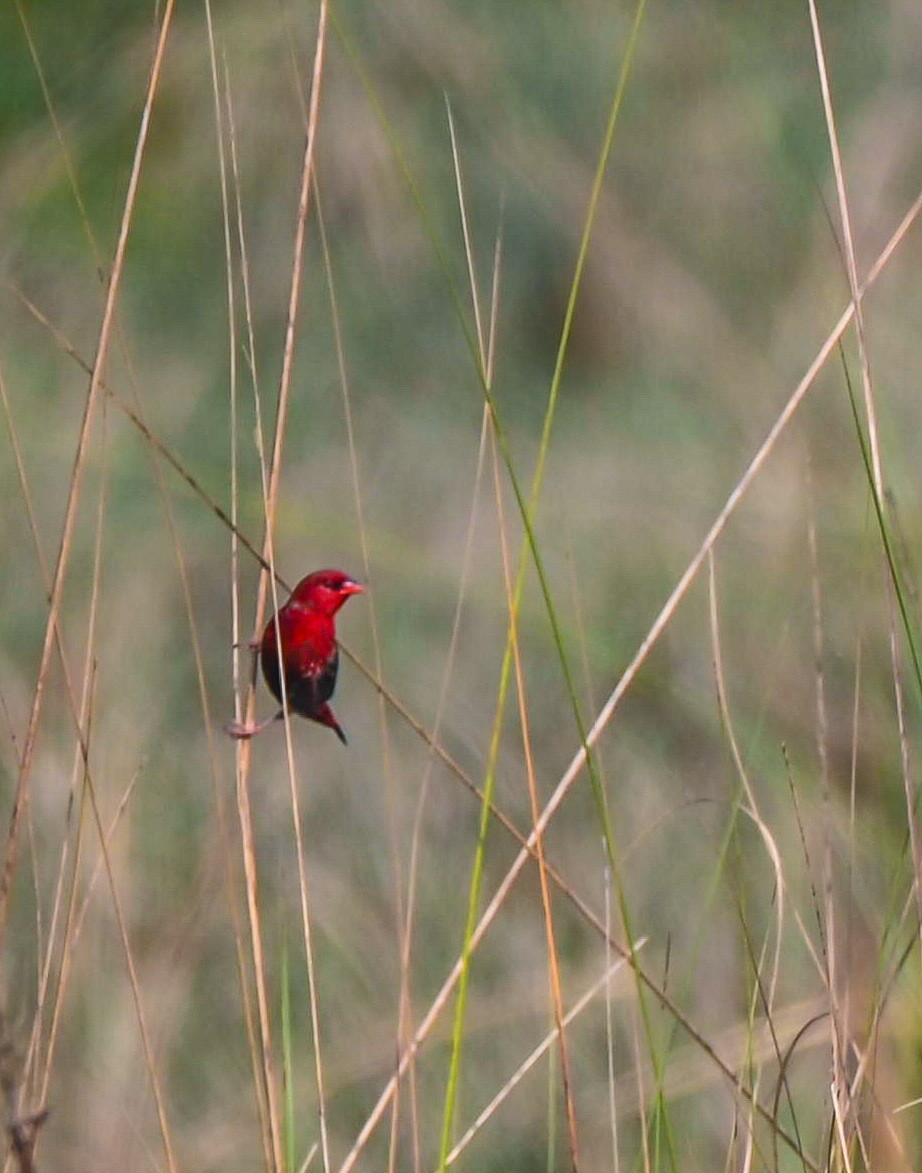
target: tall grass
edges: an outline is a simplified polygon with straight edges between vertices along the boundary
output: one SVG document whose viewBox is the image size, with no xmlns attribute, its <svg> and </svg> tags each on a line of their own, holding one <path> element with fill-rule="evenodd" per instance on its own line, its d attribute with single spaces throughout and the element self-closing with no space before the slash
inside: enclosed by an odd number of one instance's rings
<svg viewBox="0 0 922 1173">
<path fill-rule="evenodd" d="M 910 44 L 860 12 L 689 13 L 653 5 L 542 10 L 319 3 L 302 12 L 250 4 L 122 17 L 86 43 L 17 0 L 2 53 L 9 64 L 0 391 L 6 430 L 2 671 L 7 827 L 0 884 L 5 993 L 0 1063 L 11 1144 L 8 1168 L 335 1169 L 912 1170 L 917 1156 L 920 907 L 916 751 L 920 694 L 914 469 L 918 196 L 901 111 L 911 109 Z M 350 747 L 297 719 L 233 747 L 220 727 L 266 704 L 247 645 L 309 568 L 354 567 L 370 590 L 343 614 L 339 707 Z"/>
</svg>

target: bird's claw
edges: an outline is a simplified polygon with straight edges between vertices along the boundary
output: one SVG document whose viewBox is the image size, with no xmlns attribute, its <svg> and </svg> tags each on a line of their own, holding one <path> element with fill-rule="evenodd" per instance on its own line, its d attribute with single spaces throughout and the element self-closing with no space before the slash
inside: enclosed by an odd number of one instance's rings
<svg viewBox="0 0 922 1173">
<path fill-rule="evenodd" d="M 261 730 L 261 725 L 251 724 L 235 721 L 230 721 L 223 726 L 224 732 L 233 739 L 238 740 L 248 740 L 257 734 Z"/>
</svg>

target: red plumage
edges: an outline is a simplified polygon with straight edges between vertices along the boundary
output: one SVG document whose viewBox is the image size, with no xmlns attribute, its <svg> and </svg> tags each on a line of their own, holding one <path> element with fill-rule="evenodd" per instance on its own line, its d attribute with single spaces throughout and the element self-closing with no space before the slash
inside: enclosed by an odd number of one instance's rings
<svg viewBox="0 0 922 1173">
<path fill-rule="evenodd" d="M 258 652 L 266 684 L 275 698 L 293 712 L 331 728 L 345 745 L 346 738 L 328 702 L 335 688 L 338 666 L 338 649 L 335 630 L 335 615 L 349 597 L 364 590 L 363 586 L 339 570 L 319 570 L 299 581 L 288 600 L 268 622 L 258 645 Z M 253 736 L 284 715 L 284 708 L 263 722 L 251 725 L 232 722 L 224 728 L 233 738 L 244 739 Z M 284 675 L 284 698 L 279 664 L 280 658 Z"/>
</svg>

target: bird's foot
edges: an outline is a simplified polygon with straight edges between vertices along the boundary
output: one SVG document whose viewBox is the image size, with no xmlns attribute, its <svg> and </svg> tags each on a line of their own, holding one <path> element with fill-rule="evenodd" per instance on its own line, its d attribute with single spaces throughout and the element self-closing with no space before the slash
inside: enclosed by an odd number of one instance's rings
<svg viewBox="0 0 922 1173">
<path fill-rule="evenodd" d="M 249 723 L 241 722 L 235 720 L 227 723 L 223 727 L 226 734 L 236 740 L 248 740 L 257 735 L 282 716 L 281 712 L 260 722 Z"/>
<path fill-rule="evenodd" d="M 251 724 L 235 721 L 230 721 L 223 726 L 224 731 L 227 735 L 236 740 L 247 740 L 253 737 L 261 730 L 262 726 L 255 723 Z"/>
</svg>

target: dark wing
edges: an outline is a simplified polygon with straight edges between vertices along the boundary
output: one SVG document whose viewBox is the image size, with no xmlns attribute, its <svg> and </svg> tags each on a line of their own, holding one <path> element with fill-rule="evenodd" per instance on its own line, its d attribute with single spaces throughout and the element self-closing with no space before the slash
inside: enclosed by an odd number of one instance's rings
<svg viewBox="0 0 922 1173">
<path fill-rule="evenodd" d="M 289 705 L 291 709 L 305 716 L 313 716 L 332 695 L 335 687 L 338 668 L 338 650 L 335 645 L 331 653 L 319 661 L 313 656 L 303 656 L 297 670 L 286 677 Z"/>
</svg>

